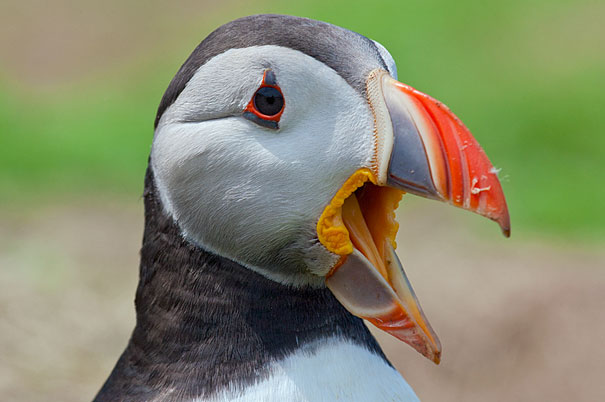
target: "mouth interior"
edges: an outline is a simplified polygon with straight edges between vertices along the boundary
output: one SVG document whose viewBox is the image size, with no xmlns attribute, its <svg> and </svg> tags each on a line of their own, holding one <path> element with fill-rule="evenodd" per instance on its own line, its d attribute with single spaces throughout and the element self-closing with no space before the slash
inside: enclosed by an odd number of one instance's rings
<svg viewBox="0 0 605 402">
<path fill-rule="evenodd" d="M 325 208 L 317 224 L 317 231 L 320 242 L 330 251 L 342 257 L 326 276 L 326 283 L 342 304 L 353 314 L 365 319 L 399 339 L 409 344 L 426 357 L 438 364 L 441 349 L 438 339 L 425 317 L 395 251 L 395 239 L 399 226 L 395 219 L 395 212 L 404 192 L 393 188 L 376 186 L 374 177 L 369 170 L 363 169 L 354 173 L 343 185 Z M 347 264 L 347 257 L 350 253 L 356 256 L 352 264 Z M 368 261 L 359 265 L 359 253 L 363 254 Z M 368 284 L 368 293 L 364 288 L 364 282 L 359 283 L 356 278 L 362 278 Z M 345 276 L 341 275 L 340 267 L 346 267 Z"/>
<path fill-rule="evenodd" d="M 367 182 L 345 199 L 342 208 L 342 220 L 349 234 L 349 238 L 355 248 L 363 254 L 389 283 L 391 283 L 387 267 L 388 245 L 396 247 L 395 240 L 399 225 L 395 218 L 395 212 L 404 193 L 402 191 L 386 187 L 377 186 L 370 182 Z"/>
<path fill-rule="evenodd" d="M 344 184 L 326 207 L 317 224 L 317 232 L 319 240 L 329 251 L 344 257 L 352 253 L 354 248 L 361 252 L 391 285 L 391 281 L 388 273 L 389 246 L 396 247 L 395 239 L 399 226 L 395 219 L 395 212 L 404 192 L 390 187 L 383 187 L 376 185 L 374 175 L 367 169 L 359 169 Z"/>
<path fill-rule="evenodd" d="M 399 297 L 404 309 L 432 342 L 436 344 L 436 336 L 425 317 L 405 275 L 397 277 L 397 271 L 393 271 L 390 260 L 392 256 L 388 251 L 390 246 L 396 248 L 395 239 L 399 225 L 395 218 L 395 212 L 404 192 L 390 188 L 377 186 L 368 182 L 346 198 L 342 207 L 342 220 L 349 233 L 350 239 L 354 247 L 363 254 L 390 285 Z M 401 283 L 402 279 L 408 283 Z"/>
</svg>

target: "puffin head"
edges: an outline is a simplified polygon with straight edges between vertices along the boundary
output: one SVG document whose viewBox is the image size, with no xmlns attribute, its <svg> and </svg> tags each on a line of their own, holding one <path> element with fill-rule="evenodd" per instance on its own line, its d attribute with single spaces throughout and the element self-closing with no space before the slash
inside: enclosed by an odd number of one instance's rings
<svg viewBox="0 0 605 402">
<path fill-rule="evenodd" d="M 196 48 L 169 85 L 158 110 L 150 163 L 155 183 L 165 213 L 173 218 L 186 240 L 203 249 L 232 260 L 272 280 L 294 287 L 327 287 L 349 311 L 406 342 L 433 361 L 439 362 L 440 343 L 426 320 L 394 250 L 397 227 L 395 210 L 404 192 L 438 200 L 478 213 L 498 222 L 507 236 L 509 232 L 509 217 L 503 193 L 494 168 L 469 131 L 444 104 L 398 81 L 395 62 L 384 46 L 361 35 L 330 24 L 297 17 L 273 15 L 262 15 L 240 18 L 217 29 Z"/>
</svg>

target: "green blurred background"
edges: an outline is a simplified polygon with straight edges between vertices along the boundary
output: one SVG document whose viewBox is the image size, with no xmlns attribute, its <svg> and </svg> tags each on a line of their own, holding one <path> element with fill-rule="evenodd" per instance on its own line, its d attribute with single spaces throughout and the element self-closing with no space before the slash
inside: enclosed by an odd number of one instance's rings
<svg viewBox="0 0 605 402">
<path fill-rule="evenodd" d="M 586 239 L 605 236 L 605 214 L 601 213 L 605 194 L 605 122 L 602 111 L 605 104 L 605 5 L 596 1 L 378 1 L 370 3 L 307 0 L 289 3 L 225 1 L 218 5 L 203 1 L 169 4 L 157 1 L 127 4 L 111 1 L 102 5 L 89 1 L 59 4 L 8 2 L 17 18 L 2 23 L 3 58 L 0 67 L 0 203 L 35 203 L 46 198 L 88 192 L 138 195 L 152 137 L 153 116 L 163 92 L 175 71 L 201 39 L 220 24 L 245 14 L 267 12 L 294 14 L 324 20 L 358 31 L 384 44 L 397 61 L 401 80 L 445 102 L 463 119 L 501 171 L 504 188 L 509 201 L 515 236 L 527 231 L 540 234 Z"/>
<path fill-rule="evenodd" d="M 7 339 L 0 349 L 1 378 L 0 386 L 12 399 L 35 400 L 39 392 L 66 400 L 89 399 L 123 346 L 132 322 L 131 300 L 136 280 L 136 249 L 140 240 L 142 183 L 153 134 L 153 122 L 157 106 L 169 81 L 193 48 L 217 26 L 241 16 L 267 12 L 299 15 L 326 21 L 354 30 L 382 43 L 396 59 L 400 80 L 446 103 L 468 126 L 498 168 L 511 213 L 513 240 L 507 242 L 495 236 L 496 228 L 466 217 L 481 236 L 489 233 L 485 263 L 488 267 L 494 259 L 515 261 L 518 268 L 531 270 L 534 265 L 556 266 L 558 261 L 592 275 L 576 288 L 578 295 L 595 293 L 594 299 L 576 302 L 583 311 L 587 303 L 602 314 L 605 219 L 605 2 L 593 0 L 548 0 L 492 2 L 468 0 L 378 0 L 370 2 L 304 0 L 295 2 L 189 0 L 177 2 L 73 1 L 3 0 L 0 11 L 0 244 L 4 296 L 0 296 L 0 328 Z M 78 349 L 57 343 L 64 354 L 48 357 L 38 370 L 29 366 L 42 356 L 30 354 L 46 341 L 45 330 L 60 340 L 81 332 Z M 111 331 L 97 321 L 94 332 L 78 318 L 77 313 L 112 319 L 117 315 L 124 318 L 108 325 L 118 327 L 115 344 L 103 347 Z M 56 309 L 77 311 L 65 319 L 65 327 L 50 329 Z M 552 307 L 562 289 L 554 287 L 553 293 L 533 301 Z M 485 394 L 452 393 L 451 400 L 485 400 Z M 69 364 L 52 375 L 49 367 L 67 356 L 75 362 Z M 577 278 L 560 266 L 561 285 Z M 93 298 L 98 304 L 83 311 L 74 307 Z M 72 303 L 64 304 L 73 288 L 82 288 Z M 524 299 L 517 287 L 505 300 Z M 115 284 L 117 275 L 124 275 L 124 287 Z M 444 375 L 454 382 L 459 381 L 447 368 Z M 103 363 L 96 371 L 90 368 L 91 361 Z M 540 270 L 535 282 L 551 274 Z M 586 291 L 589 282 L 602 287 Z M 429 209 L 432 219 L 443 212 Z M 108 239 L 118 229 L 117 242 Z M 445 214 L 442 222 L 457 219 Z M 601 365 L 592 372 L 605 374 Z M 66 391 L 65 384 L 80 384 Z M 586 386 L 579 378 L 577 390 Z"/>
</svg>

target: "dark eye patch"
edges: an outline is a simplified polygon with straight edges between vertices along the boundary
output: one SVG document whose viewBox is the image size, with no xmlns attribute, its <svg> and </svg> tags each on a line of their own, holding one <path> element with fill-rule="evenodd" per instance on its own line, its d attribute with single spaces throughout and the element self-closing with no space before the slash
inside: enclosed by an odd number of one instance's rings
<svg viewBox="0 0 605 402">
<path fill-rule="evenodd" d="M 243 113 L 243 117 L 264 127 L 275 129 L 279 128 L 278 124 L 285 107 L 285 100 L 280 88 L 277 84 L 275 74 L 270 70 L 265 70 L 262 84 L 252 97 Z"/>
</svg>

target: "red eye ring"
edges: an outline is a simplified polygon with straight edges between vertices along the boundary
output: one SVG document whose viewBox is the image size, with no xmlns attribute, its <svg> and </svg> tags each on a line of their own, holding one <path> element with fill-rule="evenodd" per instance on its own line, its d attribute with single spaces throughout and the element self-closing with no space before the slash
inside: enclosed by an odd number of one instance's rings
<svg viewBox="0 0 605 402">
<path fill-rule="evenodd" d="M 260 86 L 253 96 L 244 110 L 244 117 L 256 123 L 269 128 L 278 129 L 278 123 L 285 108 L 285 100 L 282 91 L 276 82 L 275 75 L 272 71 L 268 69 L 264 73 L 262 82 Z"/>
</svg>

